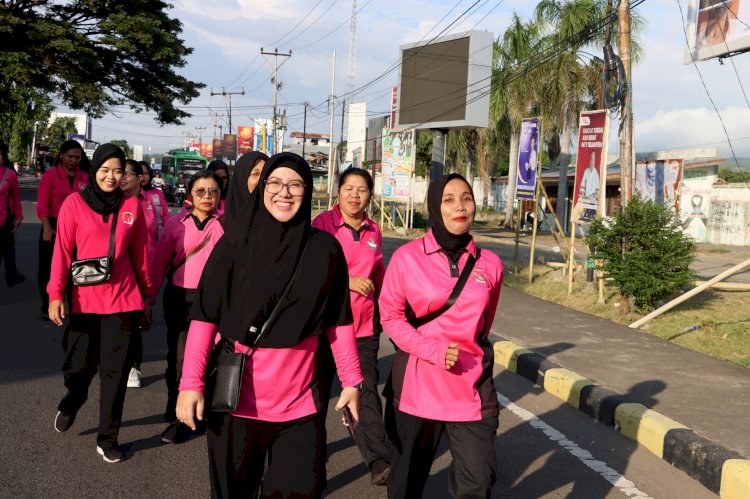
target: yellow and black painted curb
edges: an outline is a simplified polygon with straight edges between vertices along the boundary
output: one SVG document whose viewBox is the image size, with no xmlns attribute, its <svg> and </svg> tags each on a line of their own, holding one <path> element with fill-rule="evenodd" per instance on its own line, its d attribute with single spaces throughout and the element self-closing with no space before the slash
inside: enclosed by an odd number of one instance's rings
<svg viewBox="0 0 750 499">
<path fill-rule="evenodd" d="M 657 456 L 695 479 L 708 489 L 724 499 L 750 499 L 750 461 L 739 454 L 701 436 L 685 426 L 663 415 L 610 390 L 574 372 L 560 366 L 532 351 L 509 341 L 500 341 L 493 344 L 495 363 L 531 381 L 550 393 L 602 423 L 611 427 L 644 446 Z"/>
</svg>

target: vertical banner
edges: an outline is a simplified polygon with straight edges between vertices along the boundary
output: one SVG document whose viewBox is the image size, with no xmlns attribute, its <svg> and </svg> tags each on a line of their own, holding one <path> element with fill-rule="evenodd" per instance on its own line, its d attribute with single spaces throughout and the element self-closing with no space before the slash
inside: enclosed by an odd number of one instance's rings
<svg viewBox="0 0 750 499">
<path fill-rule="evenodd" d="M 683 169 L 683 161 L 679 159 L 670 159 L 668 160 L 657 160 L 637 161 L 635 167 L 635 191 L 641 198 L 652 201 L 657 204 L 665 205 L 671 208 L 673 212 L 679 213 L 679 188 L 682 181 Z"/>
<path fill-rule="evenodd" d="M 200 155 L 206 158 L 212 158 L 213 154 L 213 144 L 209 143 L 204 143 L 200 144 Z"/>
<path fill-rule="evenodd" d="M 222 139 L 218 138 L 214 138 L 212 145 L 212 153 L 214 159 L 223 159 L 223 143 Z"/>
<path fill-rule="evenodd" d="M 398 86 L 393 86 L 392 93 L 392 101 L 391 106 L 390 121 L 389 125 L 392 129 L 396 127 L 396 116 L 398 100 Z"/>
<path fill-rule="evenodd" d="M 224 134 L 223 145 L 223 156 L 228 160 L 237 160 L 237 135 L 233 134 Z"/>
<path fill-rule="evenodd" d="M 381 195 L 384 200 L 408 203 L 410 195 L 410 180 L 415 164 L 414 130 L 399 131 L 387 128 L 383 132 L 382 170 L 381 181 Z"/>
<path fill-rule="evenodd" d="M 253 150 L 254 142 L 254 127 L 244 126 L 238 126 L 238 155 L 241 156 Z"/>
<path fill-rule="evenodd" d="M 599 215 L 605 215 L 599 212 L 604 203 L 606 175 L 607 140 L 609 119 L 607 110 L 596 110 L 598 111 L 581 112 L 579 120 L 578 141 L 573 199 L 572 221 L 578 223 L 587 223 Z"/>
<path fill-rule="evenodd" d="M 517 178 L 515 198 L 520 199 L 534 200 L 536 197 L 536 193 L 535 189 L 537 180 L 539 144 L 539 119 L 524 119 L 521 125 L 521 129 L 519 145 L 519 152 L 517 168 Z"/>
</svg>

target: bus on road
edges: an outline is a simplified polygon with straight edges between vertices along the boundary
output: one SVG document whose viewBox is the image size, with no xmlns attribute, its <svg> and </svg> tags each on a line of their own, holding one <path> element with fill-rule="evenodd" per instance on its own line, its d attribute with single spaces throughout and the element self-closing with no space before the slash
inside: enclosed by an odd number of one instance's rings
<svg viewBox="0 0 750 499">
<path fill-rule="evenodd" d="M 162 177 L 169 183 L 173 183 L 178 177 L 179 173 L 184 173 L 187 180 L 197 172 L 205 169 L 210 161 L 194 151 L 184 150 L 171 150 L 162 157 L 161 166 Z"/>
</svg>

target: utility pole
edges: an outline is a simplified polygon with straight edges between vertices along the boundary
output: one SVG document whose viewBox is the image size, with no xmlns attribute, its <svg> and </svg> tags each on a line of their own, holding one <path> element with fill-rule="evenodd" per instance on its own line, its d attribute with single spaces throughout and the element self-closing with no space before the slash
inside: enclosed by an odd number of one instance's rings
<svg viewBox="0 0 750 499">
<path fill-rule="evenodd" d="M 342 102 L 342 109 L 341 128 L 339 153 L 340 155 L 340 160 L 343 164 L 345 158 L 344 141 L 344 129 L 346 109 L 346 101 L 345 98 Z M 348 149 L 348 143 L 347 146 Z"/>
<path fill-rule="evenodd" d="M 632 143 L 633 133 L 632 98 L 631 57 L 631 26 L 630 3 L 625 0 L 619 3 L 618 14 L 619 44 L 619 55 L 624 67 L 626 83 L 626 91 L 625 104 L 621 113 L 620 132 L 620 141 L 619 148 L 621 175 L 621 203 L 623 207 L 629 203 L 632 197 L 633 161 L 633 147 Z"/>
<path fill-rule="evenodd" d="M 303 160 L 305 156 L 306 136 L 306 125 L 307 107 L 311 104 L 307 101 L 306 101 L 302 104 L 304 104 L 304 108 L 303 129 L 303 135 L 302 154 Z"/>
<path fill-rule="evenodd" d="M 203 145 L 202 144 L 202 139 L 203 131 L 206 130 L 206 127 L 204 126 L 200 127 L 194 127 L 195 129 L 198 133 L 199 140 L 199 144 Z"/>
<path fill-rule="evenodd" d="M 332 205 L 333 173 L 333 137 L 334 115 L 335 78 L 336 53 L 334 49 L 333 55 L 332 68 L 332 83 L 331 92 L 329 100 L 330 129 L 329 142 L 328 169 L 328 209 L 331 209 Z"/>
<path fill-rule="evenodd" d="M 263 47 L 261 47 L 261 55 L 270 55 L 274 56 L 274 72 L 273 76 L 274 92 L 273 117 L 273 135 L 274 153 L 278 153 L 277 140 L 277 135 L 276 130 L 278 125 L 277 122 L 277 92 L 280 85 L 278 82 L 278 69 L 293 55 L 291 50 L 287 53 L 279 53 L 277 48 L 272 52 L 267 52 L 263 51 Z M 280 57 L 288 58 L 282 62 L 281 66 L 279 66 L 278 61 L 279 56 Z"/>
<path fill-rule="evenodd" d="M 230 134 L 234 133 L 232 123 L 232 95 L 245 95 L 244 86 L 241 91 L 237 92 L 226 92 L 222 86 L 222 92 L 215 92 L 211 91 L 210 94 L 211 96 L 220 95 L 228 97 L 229 106 L 228 113 L 228 118 L 229 132 Z"/>
</svg>

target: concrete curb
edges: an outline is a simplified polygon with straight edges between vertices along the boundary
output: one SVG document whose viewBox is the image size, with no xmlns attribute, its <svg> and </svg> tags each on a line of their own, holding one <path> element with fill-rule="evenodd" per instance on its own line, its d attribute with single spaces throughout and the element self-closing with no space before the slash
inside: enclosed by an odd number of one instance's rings
<svg viewBox="0 0 750 499">
<path fill-rule="evenodd" d="M 680 423 L 612 391 L 598 385 L 593 381 L 562 367 L 527 349 L 508 341 L 500 341 L 493 344 L 495 363 L 533 382 L 552 394 L 600 422 L 613 428 L 644 446 L 657 456 L 687 474 L 724 499 L 750 499 L 750 461 L 739 454 L 701 436 Z"/>
</svg>

